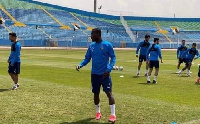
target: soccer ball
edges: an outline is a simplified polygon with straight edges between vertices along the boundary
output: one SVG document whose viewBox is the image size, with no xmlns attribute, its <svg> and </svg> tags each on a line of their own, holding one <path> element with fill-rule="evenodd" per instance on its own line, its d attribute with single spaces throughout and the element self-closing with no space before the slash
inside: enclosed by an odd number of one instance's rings
<svg viewBox="0 0 200 124">
<path fill-rule="evenodd" d="M 119 68 L 120 71 L 123 71 L 123 67 L 121 65 Z"/>
<path fill-rule="evenodd" d="M 112 70 L 116 70 L 116 65 L 115 67 L 114 65 Z"/>
<path fill-rule="evenodd" d="M 115 70 L 119 70 L 119 67 L 117 65 Z"/>
</svg>

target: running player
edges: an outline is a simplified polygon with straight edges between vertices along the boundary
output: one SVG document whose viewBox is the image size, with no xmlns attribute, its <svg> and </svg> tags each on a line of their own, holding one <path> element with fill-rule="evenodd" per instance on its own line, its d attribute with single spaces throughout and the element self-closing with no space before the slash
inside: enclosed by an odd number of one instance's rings
<svg viewBox="0 0 200 124">
<path fill-rule="evenodd" d="M 17 40 L 17 36 L 16 33 L 9 33 L 9 38 L 12 43 L 11 47 L 11 51 L 10 55 L 8 59 L 9 66 L 8 68 L 8 72 L 14 82 L 14 86 L 13 86 L 12 90 L 16 90 L 19 86 L 18 80 L 18 76 L 20 73 L 20 67 L 21 61 L 20 57 L 21 45 Z"/>
<path fill-rule="evenodd" d="M 196 46 L 196 43 L 193 43 L 192 46 L 193 47 L 189 49 L 182 53 L 181 57 L 182 59 L 185 55 L 186 57 L 185 62 L 186 60 L 186 66 L 181 70 L 180 70 L 178 74 L 180 75 L 184 70 L 189 69 L 187 71 L 187 75 L 190 76 L 191 76 L 190 71 L 190 70 L 192 63 L 193 59 L 198 59 L 196 58 L 200 57 L 198 50 L 196 48 L 197 44 Z M 195 58 L 193 57 L 198 56 Z"/>
<path fill-rule="evenodd" d="M 92 71 L 91 73 L 92 91 L 94 94 L 94 102 L 96 110 L 96 120 L 98 120 L 101 118 L 100 105 L 100 100 L 99 96 L 100 92 L 100 88 L 102 85 L 103 89 L 103 90 L 106 94 L 109 100 L 110 110 L 111 108 L 111 114 L 109 119 L 108 120 L 108 121 L 113 123 L 116 121 L 115 108 L 115 102 L 114 98 L 112 94 L 112 83 L 110 74 L 113 67 L 116 61 L 116 59 L 115 52 L 114 52 L 112 44 L 106 41 L 102 40 L 101 35 L 101 30 L 97 28 L 96 28 L 92 30 L 91 37 L 93 43 L 91 43 L 89 47 L 85 56 L 85 58 L 76 68 L 77 71 L 84 66 L 86 66 L 90 61 L 92 58 Z M 109 61 L 109 57 L 110 59 L 110 64 Z"/>
<path fill-rule="evenodd" d="M 161 51 L 161 47 L 157 44 L 159 44 L 159 38 L 154 38 L 154 44 L 152 46 L 151 45 L 147 51 L 146 58 L 149 63 L 149 69 L 150 67 L 147 77 L 147 83 L 149 84 L 151 83 L 150 78 L 151 74 L 153 70 L 153 67 L 155 67 L 155 72 L 154 77 L 153 84 L 156 84 L 157 82 L 156 80 L 158 75 L 159 69 L 159 63 L 158 56 L 161 60 L 161 63 L 163 63 Z"/>
<path fill-rule="evenodd" d="M 185 45 L 185 40 L 182 40 L 182 42 L 181 46 L 178 47 L 177 52 L 177 59 L 179 60 L 178 63 L 177 68 L 177 72 L 176 73 L 178 74 L 180 70 L 178 69 L 180 69 L 180 65 L 184 62 L 185 62 L 185 57 L 187 56 L 184 56 L 181 58 L 182 53 L 186 51 L 187 49 L 187 47 Z"/>
<path fill-rule="evenodd" d="M 150 37 L 150 35 L 145 35 L 145 40 L 140 42 L 137 47 L 136 54 L 137 59 L 139 57 L 139 63 L 137 72 L 137 76 L 140 76 L 140 72 L 141 66 L 143 61 L 146 61 L 146 57 L 147 49 L 148 49 L 150 45 L 149 41 Z M 146 62 L 146 67 L 145 76 L 147 76 L 148 70 L 148 65 L 149 67 L 148 62 Z M 138 55 L 139 49 L 140 51 L 140 53 L 138 57 Z"/>
</svg>

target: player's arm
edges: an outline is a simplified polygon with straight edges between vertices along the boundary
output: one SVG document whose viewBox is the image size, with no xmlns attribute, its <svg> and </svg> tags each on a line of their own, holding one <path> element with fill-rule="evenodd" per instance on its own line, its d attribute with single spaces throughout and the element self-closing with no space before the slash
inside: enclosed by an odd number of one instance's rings
<svg viewBox="0 0 200 124">
<path fill-rule="evenodd" d="M 103 75 L 103 78 L 105 78 L 109 76 L 111 71 L 112 71 L 114 64 L 115 66 L 116 60 L 116 56 L 112 45 L 110 44 L 108 47 L 108 54 L 110 58 L 111 58 L 109 64 L 108 62 L 107 68 Z"/>
<path fill-rule="evenodd" d="M 115 66 L 116 60 L 116 56 L 112 45 L 110 45 L 108 49 L 109 49 L 109 54 L 108 54 L 111 59 L 110 60 L 109 65 L 108 63 L 106 71 L 110 73 L 112 71 L 114 64 Z"/>
<path fill-rule="evenodd" d="M 162 48 L 158 46 L 158 54 L 161 61 L 162 64 L 163 62 L 161 49 Z"/>
<path fill-rule="evenodd" d="M 151 46 L 150 46 L 147 51 L 146 56 L 146 60 L 149 61 L 149 55 Z"/>
<path fill-rule="evenodd" d="M 200 58 L 200 55 L 197 49 L 196 52 L 196 57 L 194 58 L 195 60 L 199 58 Z"/>
<path fill-rule="evenodd" d="M 10 55 L 7 61 L 9 64 L 11 60 L 11 52 Z"/>
<path fill-rule="evenodd" d="M 91 58 L 91 52 L 90 47 L 89 47 L 86 53 L 85 58 L 76 68 L 77 71 L 79 71 L 79 69 L 83 67 L 84 66 L 85 66 L 90 62 Z"/>
<path fill-rule="evenodd" d="M 179 55 L 180 51 L 180 47 L 178 47 L 177 52 L 177 60 L 180 56 Z"/>
<path fill-rule="evenodd" d="M 136 52 L 136 57 L 138 57 L 138 53 L 141 47 L 141 42 L 140 42 L 137 47 Z"/>
<path fill-rule="evenodd" d="M 11 62 L 11 66 L 13 66 L 17 61 L 20 55 L 21 46 L 17 43 L 15 46 L 15 50 L 16 49 L 14 53 L 14 57 L 12 61 Z"/>
</svg>

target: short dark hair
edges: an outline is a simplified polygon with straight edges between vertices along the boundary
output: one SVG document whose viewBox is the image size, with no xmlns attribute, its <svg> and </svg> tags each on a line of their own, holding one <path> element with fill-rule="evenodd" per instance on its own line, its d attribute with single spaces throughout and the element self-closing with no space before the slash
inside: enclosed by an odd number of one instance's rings
<svg viewBox="0 0 200 124">
<path fill-rule="evenodd" d="M 159 38 L 154 38 L 154 42 L 159 41 Z"/>
<path fill-rule="evenodd" d="M 194 43 L 192 45 L 196 46 L 198 44 Z"/>
<path fill-rule="evenodd" d="M 12 32 L 13 33 L 9 33 L 10 36 L 17 37 L 16 33 Z"/>
<path fill-rule="evenodd" d="M 95 32 L 98 33 L 101 37 L 101 29 L 97 28 L 95 28 L 91 30 L 93 31 L 91 32 Z"/>
<path fill-rule="evenodd" d="M 146 34 L 145 37 L 146 38 L 150 38 L 150 35 Z"/>
<path fill-rule="evenodd" d="M 182 42 L 185 42 L 185 40 L 182 40 Z"/>
</svg>

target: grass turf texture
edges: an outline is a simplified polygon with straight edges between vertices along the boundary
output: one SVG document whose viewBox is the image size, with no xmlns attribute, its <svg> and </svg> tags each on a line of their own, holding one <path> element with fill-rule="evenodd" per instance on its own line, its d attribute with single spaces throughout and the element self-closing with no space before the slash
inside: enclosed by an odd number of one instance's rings
<svg viewBox="0 0 200 124">
<path fill-rule="evenodd" d="M 22 65 L 20 79 L 20 89 L 16 91 L 9 91 L 13 84 L 7 73 L 7 57 L 9 54 L 9 50 L 0 50 L 1 63 L 0 70 L 0 77 L 1 81 L 0 86 L 0 123 L 35 123 L 47 123 L 70 124 L 83 123 L 88 124 L 107 123 L 107 120 L 110 114 L 110 109 L 108 105 L 108 101 L 105 94 L 101 91 L 101 111 L 103 115 L 102 119 L 99 121 L 93 120 L 95 113 L 93 102 L 93 94 L 91 93 L 90 78 L 90 73 L 91 63 L 87 66 L 83 68 L 80 72 L 76 72 L 75 67 L 84 57 L 86 50 L 22 50 Z M 135 51 L 122 51 L 116 51 L 117 59 L 116 65 L 124 67 L 124 71 L 113 71 L 112 75 L 113 85 L 113 91 L 116 101 L 116 105 L 117 123 L 129 124 L 140 123 L 148 123 L 159 124 L 164 123 L 168 124 L 174 121 L 179 123 L 188 122 L 200 123 L 198 120 L 200 116 L 200 106 L 199 101 L 200 85 L 194 85 L 197 75 L 198 68 L 197 65 L 200 61 L 200 60 L 195 60 L 192 69 L 192 77 L 186 77 L 186 73 L 179 76 L 175 74 L 177 61 L 175 51 L 163 51 L 164 64 L 162 64 L 158 78 L 158 84 L 154 85 L 146 85 L 146 77 L 142 76 L 138 78 L 135 77 L 137 69 L 138 61 L 135 57 Z M 144 63 L 142 69 L 141 75 L 144 75 Z M 124 78 L 120 78 L 120 75 L 124 75 Z"/>
</svg>

